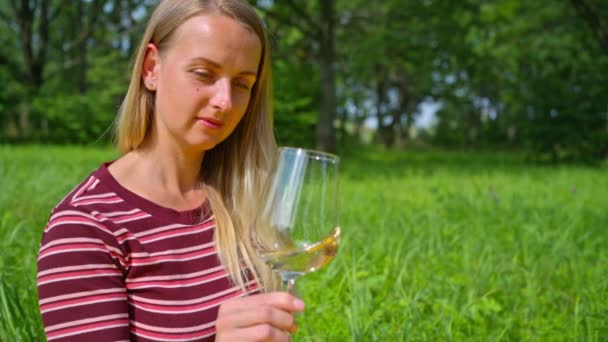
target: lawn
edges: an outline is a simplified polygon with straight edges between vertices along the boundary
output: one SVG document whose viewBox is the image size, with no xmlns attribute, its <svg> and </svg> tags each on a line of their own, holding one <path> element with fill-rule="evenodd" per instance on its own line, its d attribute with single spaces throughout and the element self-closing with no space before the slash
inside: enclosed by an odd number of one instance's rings
<svg viewBox="0 0 608 342">
<path fill-rule="evenodd" d="M 554 166 L 525 164 L 517 153 L 467 153 L 427 151 L 383 152 L 371 148 L 344 153 L 341 174 L 341 222 L 343 238 L 337 258 L 326 270 L 305 277 L 299 281 L 299 292 L 308 307 L 298 318 L 300 328 L 295 341 L 607 341 L 608 334 L 608 166 Z M 0 147 L 0 341 L 43 341 L 35 288 L 36 256 L 42 230 L 52 207 L 76 184 L 103 161 L 115 156 L 112 150 L 75 147 Z"/>
</svg>

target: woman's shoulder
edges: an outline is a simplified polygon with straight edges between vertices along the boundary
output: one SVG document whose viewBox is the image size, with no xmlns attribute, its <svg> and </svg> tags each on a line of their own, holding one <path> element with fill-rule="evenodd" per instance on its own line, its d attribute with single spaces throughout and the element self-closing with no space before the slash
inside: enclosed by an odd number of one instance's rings
<svg viewBox="0 0 608 342">
<path fill-rule="evenodd" d="M 44 232 L 44 236 L 62 236 L 81 237 L 85 235 L 89 236 L 104 236 L 112 240 L 118 227 L 109 217 L 113 214 L 131 210 L 123 199 L 119 197 L 107 183 L 106 176 L 108 163 L 103 163 L 97 170 L 93 171 L 76 186 L 52 209 Z"/>
<path fill-rule="evenodd" d="M 87 220 L 92 220 L 105 225 L 110 222 L 107 217 L 118 213 L 131 211 L 135 209 L 118 194 L 108 171 L 107 166 L 112 162 L 103 162 L 99 168 L 93 171 L 87 176 L 64 197 L 51 211 L 50 216 L 49 223 L 55 219 L 61 217 L 70 217 L 77 216 Z"/>
<path fill-rule="evenodd" d="M 53 212 L 69 209 L 74 209 L 80 207 L 92 202 L 90 200 L 97 197 L 104 197 L 104 192 L 108 190 L 104 186 L 100 186 L 103 178 L 104 178 L 104 169 L 107 169 L 108 162 L 104 162 L 99 168 L 93 171 L 87 176 L 77 185 L 65 195 L 53 209 Z"/>
</svg>

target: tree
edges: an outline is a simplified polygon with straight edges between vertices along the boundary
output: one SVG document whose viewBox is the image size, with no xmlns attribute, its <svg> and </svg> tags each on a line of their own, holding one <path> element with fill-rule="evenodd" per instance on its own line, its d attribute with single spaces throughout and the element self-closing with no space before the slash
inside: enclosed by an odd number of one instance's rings
<svg viewBox="0 0 608 342">
<path fill-rule="evenodd" d="M 370 111 L 375 117 L 378 127 L 378 138 L 385 147 L 404 147 L 409 138 L 409 133 L 418 114 L 418 107 L 431 92 L 432 45 L 433 40 L 430 19 L 434 15 L 432 7 L 424 3 L 390 0 L 382 2 L 348 1 L 342 2 L 338 12 L 342 26 L 338 33 L 339 45 L 340 74 L 344 85 L 341 89 L 354 86 L 369 90 L 358 96 L 372 97 L 375 104 Z M 341 94 L 342 105 L 353 102 L 352 98 L 346 98 L 351 95 L 347 92 Z"/>
<path fill-rule="evenodd" d="M 608 7 L 605 2 L 599 3 L 594 6 L 591 1 L 585 0 L 571 0 L 571 3 L 580 15 L 581 18 L 587 23 L 598 43 L 607 53 L 608 51 L 608 23 L 606 23 L 607 18 L 601 17 L 600 13 L 608 14 Z M 604 12 L 594 9 L 598 7 Z"/>
<path fill-rule="evenodd" d="M 528 148 L 535 159 L 596 159 L 607 151 L 606 106 L 601 94 L 602 84 L 608 84 L 606 73 L 608 60 L 600 48 L 597 36 L 581 24 L 580 15 L 570 3 L 506 1 L 470 1 L 456 5 L 446 1 L 443 6 L 453 6 L 452 14 L 443 21 L 454 32 L 453 37 L 464 37 L 464 41 L 443 34 L 439 47 L 443 70 L 438 70 L 440 90 L 437 95 L 444 100 L 445 109 L 439 118 L 448 122 L 466 122 L 466 128 L 479 126 L 484 133 L 479 137 L 488 142 L 490 136 L 506 137 L 513 145 Z M 439 123 L 443 137 L 450 136 L 444 129 L 461 129 L 462 125 L 448 125 Z M 468 143 L 463 131 L 462 143 Z"/>
<path fill-rule="evenodd" d="M 286 25 L 299 30 L 301 34 L 300 38 L 303 44 L 306 45 L 313 58 L 318 61 L 320 77 L 319 92 L 319 107 L 316 126 L 316 148 L 327 151 L 335 151 L 336 141 L 334 123 L 336 116 L 335 43 L 335 26 L 336 22 L 335 5 L 335 0 L 319 0 L 315 2 L 296 2 L 296 0 L 288 0 L 272 2 L 256 1 L 256 5 L 262 12 L 268 21 L 277 26 Z"/>
</svg>

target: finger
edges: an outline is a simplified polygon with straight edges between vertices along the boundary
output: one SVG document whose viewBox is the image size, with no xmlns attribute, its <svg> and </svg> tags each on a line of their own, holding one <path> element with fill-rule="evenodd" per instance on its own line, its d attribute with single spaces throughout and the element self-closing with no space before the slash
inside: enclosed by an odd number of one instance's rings
<svg viewBox="0 0 608 342">
<path fill-rule="evenodd" d="M 291 338 L 289 333 L 280 329 L 278 329 L 269 325 L 263 324 L 233 331 L 229 336 L 218 336 L 218 340 L 223 341 L 252 341 L 275 342 L 288 342 Z"/>
<path fill-rule="evenodd" d="M 301 312 L 304 308 L 304 302 L 298 298 L 286 292 L 273 292 L 271 293 L 257 294 L 255 295 L 244 297 L 229 301 L 223 304 L 220 308 L 221 313 L 225 314 L 229 314 L 235 311 L 239 311 L 240 312 L 249 308 L 255 308 L 266 305 L 270 305 L 289 312 Z"/>
<path fill-rule="evenodd" d="M 225 313 L 218 321 L 218 329 L 235 328 L 245 328 L 253 326 L 267 324 L 279 329 L 294 332 L 296 328 L 295 323 L 295 319 L 291 313 L 270 305 L 263 305 L 250 310 L 234 311 L 230 313 Z"/>
</svg>

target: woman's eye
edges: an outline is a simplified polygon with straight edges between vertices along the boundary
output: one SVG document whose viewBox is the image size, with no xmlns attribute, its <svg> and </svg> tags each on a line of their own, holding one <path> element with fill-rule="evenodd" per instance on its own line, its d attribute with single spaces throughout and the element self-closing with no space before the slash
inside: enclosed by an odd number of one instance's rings
<svg viewBox="0 0 608 342">
<path fill-rule="evenodd" d="M 250 85 L 246 82 L 242 81 L 234 81 L 235 85 L 240 88 L 245 90 L 249 90 L 250 89 Z"/>
<path fill-rule="evenodd" d="M 212 74 L 207 71 L 203 70 L 194 70 L 193 72 L 196 76 L 197 78 L 208 81 L 208 80 L 212 80 L 213 76 Z"/>
</svg>

